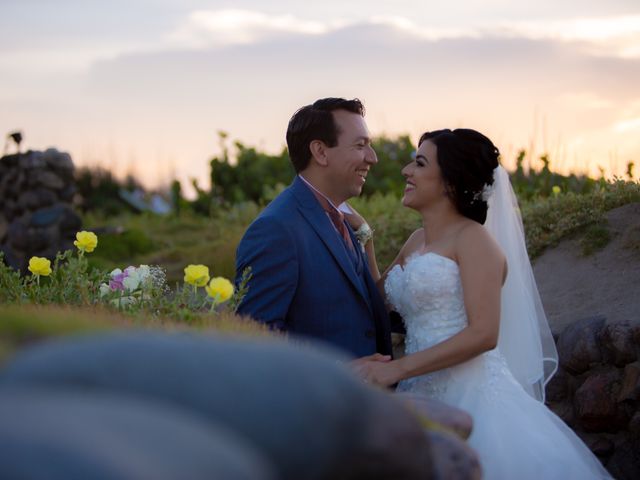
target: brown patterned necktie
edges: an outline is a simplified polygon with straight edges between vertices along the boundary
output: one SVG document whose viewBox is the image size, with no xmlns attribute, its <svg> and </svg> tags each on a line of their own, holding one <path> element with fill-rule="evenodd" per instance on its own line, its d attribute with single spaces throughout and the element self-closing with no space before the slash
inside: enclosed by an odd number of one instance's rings
<svg viewBox="0 0 640 480">
<path fill-rule="evenodd" d="M 348 248 L 353 251 L 353 244 L 347 228 L 344 222 L 344 215 L 330 204 L 327 199 L 312 190 L 312 191 L 327 214 Z"/>
</svg>

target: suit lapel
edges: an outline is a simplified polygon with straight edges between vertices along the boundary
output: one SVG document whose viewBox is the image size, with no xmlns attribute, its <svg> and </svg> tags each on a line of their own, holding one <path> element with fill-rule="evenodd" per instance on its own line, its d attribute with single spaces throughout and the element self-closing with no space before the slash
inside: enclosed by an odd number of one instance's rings
<svg viewBox="0 0 640 480">
<path fill-rule="evenodd" d="M 299 210 L 303 216 L 325 245 L 349 280 L 364 299 L 371 311 L 371 306 L 363 285 L 358 278 L 353 263 L 349 257 L 343 242 L 336 232 L 329 218 L 307 186 L 297 176 L 292 185 L 292 191 L 298 201 Z M 358 244 L 354 241 L 354 248 L 358 249 Z M 352 240 L 354 239 L 350 229 L 349 230 Z M 360 255 L 359 250 L 355 254 Z"/>
</svg>

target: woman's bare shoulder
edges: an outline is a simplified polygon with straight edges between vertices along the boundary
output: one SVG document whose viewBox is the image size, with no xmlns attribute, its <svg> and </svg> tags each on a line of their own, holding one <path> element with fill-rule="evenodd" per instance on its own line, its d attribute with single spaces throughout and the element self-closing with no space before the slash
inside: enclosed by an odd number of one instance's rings
<svg viewBox="0 0 640 480">
<path fill-rule="evenodd" d="M 457 256 L 472 259 L 475 261 L 482 261 L 495 262 L 501 265 L 505 263 L 505 258 L 501 248 L 497 242 L 484 226 L 474 221 L 470 220 L 459 232 L 456 240 L 457 248 Z"/>
</svg>

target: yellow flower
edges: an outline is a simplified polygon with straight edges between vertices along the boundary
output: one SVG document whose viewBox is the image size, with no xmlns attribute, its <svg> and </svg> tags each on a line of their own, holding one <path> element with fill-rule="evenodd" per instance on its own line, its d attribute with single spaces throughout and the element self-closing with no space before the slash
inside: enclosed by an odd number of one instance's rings
<svg viewBox="0 0 640 480">
<path fill-rule="evenodd" d="M 52 273 L 51 267 L 51 263 L 49 259 L 34 256 L 29 260 L 29 264 L 28 269 L 33 275 L 40 276 L 48 276 Z"/>
<path fill-rule="evenodd" d="M 561 188 L 557 185 L 554 185 L 552 188 L 552 192 L 554 196 L 558 196 L 561 192 Z"/>
<path fill-rule="evenodd" d="M 81 231 L 76 234 L 76 239 L 73 244 L 82 252 L 91 253 L 96 247 L 98 243 L 98 238 L 93 232 L 85 231 Z"/>
<path fill-rule="evenodd" d="M 221 277 L 214 277 L 211 281 L 208 286 L 205 287 L 207 294 L 214 299 L 216 303 L 224 302 L 230 299 L 234 292 L 234 288 L 232 283 L 228 279 Z"/>
<path fill-rule="evenodd" d="M 209 274 L 209 270 L 207 266 L 201 265 L 190 265 L 184 268 L 185 275 L 184 278 L 185 283 L 191 284 L 197 287 L 202 287 L 206 285 L 210 278 Z"/>
</svg>

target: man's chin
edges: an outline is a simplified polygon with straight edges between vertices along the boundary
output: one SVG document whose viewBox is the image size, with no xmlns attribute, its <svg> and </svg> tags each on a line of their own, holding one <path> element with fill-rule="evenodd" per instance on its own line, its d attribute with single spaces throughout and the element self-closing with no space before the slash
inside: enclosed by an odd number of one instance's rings
<svg viewBox="0 0 640 480">
<path fill-rule="evenodd" d="M 363 188 L 362 186 L 358 186 L 360 187 L 353 188 L 350 192 L 350 198 L 358 197 L 362 194 Z"/>
</svg>

